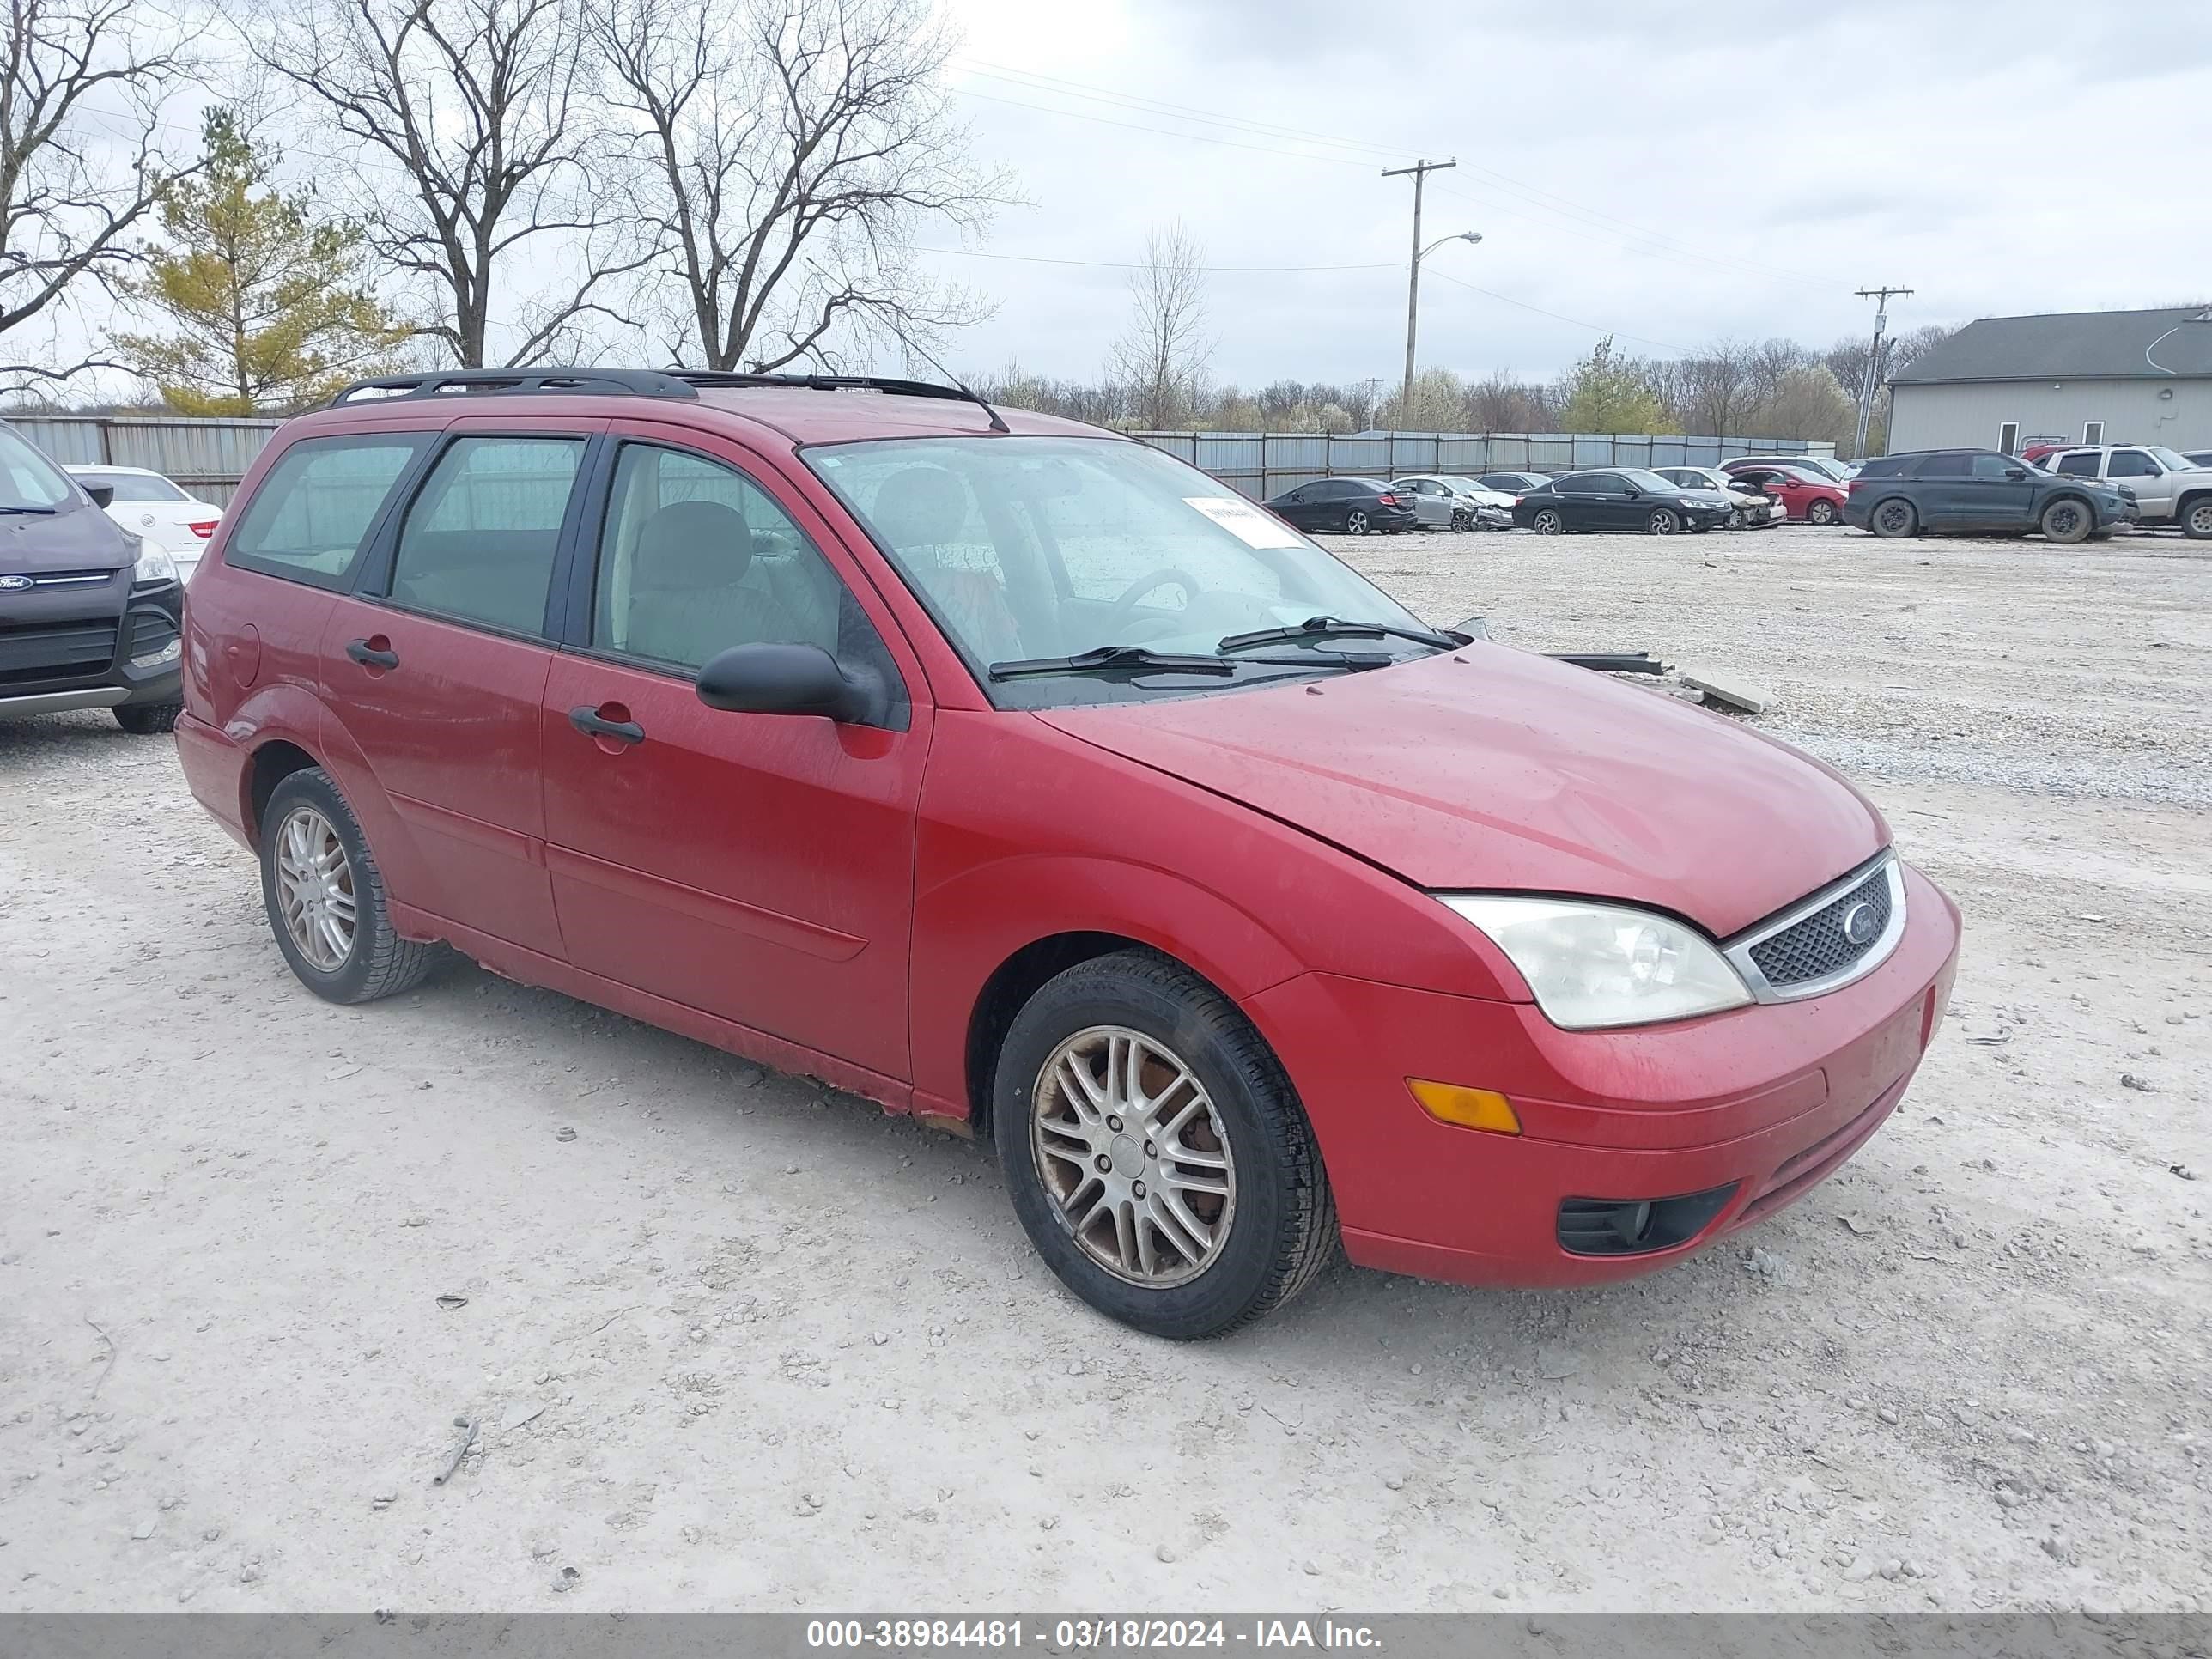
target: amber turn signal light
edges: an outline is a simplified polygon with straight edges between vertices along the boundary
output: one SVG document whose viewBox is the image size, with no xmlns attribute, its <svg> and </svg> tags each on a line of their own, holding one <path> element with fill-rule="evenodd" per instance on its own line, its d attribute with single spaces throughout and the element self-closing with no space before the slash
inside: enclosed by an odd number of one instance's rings
<svg viewBox="0 0 2212 1659">
<path fill-rule="evenodd" d="M 1522 1127 L 1509 1099 L 1500 1092 L 1410 1078 L 1407 1085 L 1416 1100 L 1432 1118 L 1452 1125 L 1510 1135 L 1520 1135 Z"/>
</svg>

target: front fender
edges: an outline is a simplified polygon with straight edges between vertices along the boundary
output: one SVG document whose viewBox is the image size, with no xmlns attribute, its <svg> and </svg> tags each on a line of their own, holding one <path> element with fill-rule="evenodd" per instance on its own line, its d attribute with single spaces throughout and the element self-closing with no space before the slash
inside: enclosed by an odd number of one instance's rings
<svg viewBox="0 0 2212 1659">
<path fill-rule="evenodd" d="M 1012 857 L 970 867 L 917 897 L 911 972 L 915 1086 L 943 1115 L 967 1115 L 966 1043 L 970 1018 L 993 975 L 1015 954 L 1042 939 L 1070 933 L 1111 933 L 1151 946 L 1184 963 L 1234 1000 L 1241 1000 L 1305 970 L 1298 954 L 1260 918 L 1173 871 L 1100 856 L 1043 854 Z"/>
</svg>

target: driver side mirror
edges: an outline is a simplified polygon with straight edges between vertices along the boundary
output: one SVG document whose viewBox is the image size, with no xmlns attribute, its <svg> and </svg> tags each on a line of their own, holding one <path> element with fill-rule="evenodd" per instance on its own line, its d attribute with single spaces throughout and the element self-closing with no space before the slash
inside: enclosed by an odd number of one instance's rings
<svg viewBox="0 0 2212 1659">
<path fill-rule="evenodd" d="M 731 647 L 713 657 L 699 672 L 695 684 L 700 702 L 710 708 L 729 712 L 822 716 L 845 724 L 866 719 L 876 701 L 866 682 L 847 672 L 827 651 L 809 643 L 747 643 Z"/>
<path fill-rule="evenodd" d="M 2016 481 L 2027 479 L 2031 475 L 2025 466 L 2015 465 L 2008 468 L 2005 475 L 2008 479 Z"/>
<path fill-rule="evenodd" d="M 114 486 L 107 484 L 87 484 L 81 486 L 95 507 L 104 510 L 111 506 L 114 499 Z"/>
</svg>

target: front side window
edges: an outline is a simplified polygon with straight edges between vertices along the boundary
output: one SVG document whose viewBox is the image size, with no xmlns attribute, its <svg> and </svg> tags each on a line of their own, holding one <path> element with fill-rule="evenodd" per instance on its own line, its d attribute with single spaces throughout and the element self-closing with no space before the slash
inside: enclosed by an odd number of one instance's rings
<svg viewBox="0 0 2212 1659">
<path fill-rule="evenodd" d="M 75 497 L 69 479 L 53 462 L 12 428 L 0 425 L 0 511 L 52 513 Z"/>
<path fill-rule="evenodd" d="M 390 597 L 399 605 L 519 634 L 542 634 L 555 558 L 563 522 L 587 443 L 580 437 L 471 436 L 459 438 L 445 449 L 410 509 L 396 549 Z"/>
<path fill-rule="evenodd" d="M 895 440 L 813 447 L 802 456 L 854 515 L 1000 706 L 1036 707 L 1219 690 L 1283 677 L 1286 667 L 1223 653 L 1229 669 L 1199 679 L 1170 672 L 1112 678 L 992 678 L 991 665 L 1076 654 L 1103 646 L 1141 646 L 1149 651 L 1213 657 L 1225 636 L 1327 617 L 1419 629 L 1403 608 L 1285 523 L 1204 474 L 1153 449 L 1113 439 L 1020 437 Z M 1310 658 L 1316 672 L 1330 667 L 1315 643 L 1293 641 L 1259 654 Z M 1358 649 L 1398 653 L 1401 645 L 1358 641 Z"/>
<path fill-rule="evenodd" d="M 1972 477 L 1985 480 L 2005 480 L 2014 470 L 2024 470 L 2022 465 L 2006 454 L 1976 454 L 1972 459 Z"/>
<path fill-rule="evenodd" d="M 367 538 L 400 479 L 430 439 L 429 433 L 414 433 L 303 439 L 286 449 L 238 514 L 222 557 L 230 565 L 317 586 L 337 590 L 349 587 Z"/>
<path fill-rule="evenodd" d="M 2159 476 L 2160 469 L 2149 455 L 2140 450 L 2120 450 L 2113 453 L 2106 474 L 2107 477 L 2134 477 Z"/>
<path fill-rule="evenodd" d="M 756 483 L 730 466 L 696 453 L 631 442 L 620 449 L 600 544 L 594 587 L 593 647 L 695 672 L 720 652 L 744 644 L 781 642 L 814 645 L 847 661 L 863 655 L 878 666 L 881 644 L 861 641 L 857 630 L 873 631 L 838 577 L 787 514 Z"/>
</svg>

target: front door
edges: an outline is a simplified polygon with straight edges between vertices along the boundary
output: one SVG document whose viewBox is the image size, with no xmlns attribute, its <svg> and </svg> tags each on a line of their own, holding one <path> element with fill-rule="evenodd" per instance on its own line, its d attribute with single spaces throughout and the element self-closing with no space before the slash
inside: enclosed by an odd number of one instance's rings
<svg viewBox="0 0 2212 1659">
<path fill-rule="evenodd" d="M 577 641 L 556 659 L 542 701 L 547 858 L 563 938 L 574 963 L 602 976 L 902 1080 L 908 1074 L 907 988 L 915 817 L 930 719 L 927 705 L 905 700 L 883 726 L 836 724 L 826 718 L 717 712 L 698 701 L 693 677 L 708 659 L 739 643 L 812 643 L 901 687 L 920 684 L 887 648 L 888 615 L 857 595 L 849 567 L 814 509 L 741 446 L 634 422 L 619 433 L 592 521 L 597 560 L 580 555 L 574 610 L 589 613 Z"/>
<path fill-rule="evenodd" d="M 338 598 L 323 629 L 321 656 L 331 712 L 362 752 L 407 842 L 387 857 L 394 893 L 413 906 L 552 957 L 562 952 L 544 857 L 540 771 L 543 695 L 552 656 L 547 636 L 548 605 L 592 434 L 531 421 L 482 431 L 466 424 L 450 432 L 417 491 L 373 555 L 358 592 Z"/>
<path fill-rule="evenodd" d="M 1989 528 L 2016 528 L 2027 520 L 2034 495 L 2033 474 L 2025 463 L 2011 456 L 1978 452 L 1968 458 L 1963 481 L 1954 485 L 1958 491 L 1956 516 L 1949 521 L 1960 526 Z"/>
</svg>

